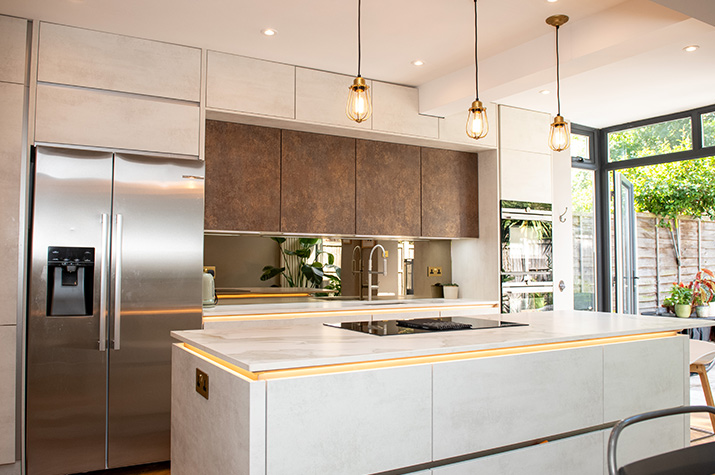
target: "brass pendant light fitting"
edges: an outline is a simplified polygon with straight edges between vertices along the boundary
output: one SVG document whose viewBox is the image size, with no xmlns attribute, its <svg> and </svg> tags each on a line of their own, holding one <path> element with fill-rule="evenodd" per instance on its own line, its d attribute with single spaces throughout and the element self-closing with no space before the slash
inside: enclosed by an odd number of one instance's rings
<svg viewBox="0 0 715 475">
<path fill-rule="evenodd" d="M 361 60 L 361 0 L 358 0 L 358 60 L 357 75 L 349 89 L 349 94 L 346 106 L 346 114 L 348 118 L 358 123 L 365 121 L 370 117 L 372 110 L 369 88 L 365 80 L 360 74 Z"/>
<path fill-rule="evenodd" d="M 486 136 L 489 128 L 488 124 L 486 108 L 479 99 L 478 78 L 478 68 L 477 45 L 478 33 L 477 0 L 474 0 L 474 16 L 475 26 L 474 30 L 475 44 L 474 48 L 475 60 L 475 99 L 468 111 L 468 116 L 466 126 L 466 132 L 469 137 L 477 140 Z"/>
<path fill-rule="evenodd" d="M 562 151 L 570 146 L 570 133 L 568 124 L 560 113 L 560 68 L 559 45 L 558 35 L 559 27 L 568 22 L 569 17 L 562 14 L 550 16 L 546 19 L 546 23 L 551 26 L 555 27 L 556 31 L 556 41 L 557 99 L 558 109 L 550 128 L 549 139 L 549 147 L 555 151 Z"/>
</svg>

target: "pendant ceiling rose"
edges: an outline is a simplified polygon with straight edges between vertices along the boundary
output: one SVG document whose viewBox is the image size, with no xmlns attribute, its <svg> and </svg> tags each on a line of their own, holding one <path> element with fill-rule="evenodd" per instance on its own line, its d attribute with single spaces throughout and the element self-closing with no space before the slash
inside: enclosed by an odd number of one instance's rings
<svg viewBox="0 0 715 475">
<path fill-rule="evenodd" d="M 563 25 L 569 21 L 569 17 L 567 15 L 559 14 L 558 15 L 554 15 L 547 18 L 546 21 L 547 24 L 554 27 L 558 27 Z"/>
</svg>

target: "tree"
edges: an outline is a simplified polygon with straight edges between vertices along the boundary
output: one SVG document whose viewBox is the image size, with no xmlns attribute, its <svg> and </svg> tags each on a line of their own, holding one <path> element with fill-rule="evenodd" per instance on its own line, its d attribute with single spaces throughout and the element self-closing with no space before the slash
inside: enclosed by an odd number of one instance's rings
<svg viewBox="0 0 715 475">
<path fill-rule="evenodd" d="M 627 169 L 622 170 L 623 175 L 634 185 L 634 198 L 636 211 L 653 213 L 658 218 L 658 225 L 669 229 L 675 250 L 677 262 L 680 266 L 680 250 L 677 244 L 678 216 L 687 215 L 696 218 L 708 217 L 715 220 L 715 157 L 709 157 Z M 688 117 L 626 130 L 609 134 L 609 160 L 614 161 L 658 155 L 692 149 L 692 138 L 691 123 Z M 703 114 L 703 134 L 706 138 L 705 144 L 715 145 L 715 114 Z"/>
<path fill-rule="evenodd" d="M 608 137 L 608 143 L 609 161 L 618 161 L 664 154 L 692 149 L 692 135 L 690 119 L 684 118 L 611 133 Z"/>
<path fill-rule="evenodd" d="M 628 169 L 622 173 L 634 184 L 634 195 L 636 211 L 651 212 L 663 220 L 677 220 L 679 215 L 686 215 L 698 218 L 706 216 L 715 220 L 715 157 L 703 158 Z"/>
</svg>

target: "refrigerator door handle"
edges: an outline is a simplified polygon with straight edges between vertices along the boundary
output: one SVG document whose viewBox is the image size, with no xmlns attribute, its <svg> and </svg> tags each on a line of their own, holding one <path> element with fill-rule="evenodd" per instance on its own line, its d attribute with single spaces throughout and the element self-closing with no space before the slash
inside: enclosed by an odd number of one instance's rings
<svg viewBox="0 0 715 475">
<path fill-rule="evenodd" d="M 109 215 L 104 212 L 101 216 L 101 257 L 100 286 L 99 328 L 99 351 L 107 351 L 106 329 L 108 308 L 108 301 L 107 297 L 108 289 L 108 277 L 109 267 L 108 263 L 109 235 Z"/>
<path fill-rule="evenodd" d="M 122 274 L 123 229 L 123 218 L 122 214 L 116 214 L 116 233 L 115 244 L 116 252 L 114 300 L 114 328 L 112 349 L 116 350 L 120 350 L 121 333 L 121 308 Z"/>
</svg>

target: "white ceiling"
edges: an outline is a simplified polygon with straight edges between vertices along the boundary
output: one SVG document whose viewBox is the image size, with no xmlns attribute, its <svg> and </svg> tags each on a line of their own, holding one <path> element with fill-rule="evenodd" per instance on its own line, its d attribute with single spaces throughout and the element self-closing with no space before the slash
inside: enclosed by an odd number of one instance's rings
<svg viewBox="0 0 715 475">
<path fill-rule="evenodd" d="M 579 124 L 601 127 L 715 103 L 715 1 L 695 0 L 559 0 L 553 4 L 544 0 L 479 0 L 480 99 L 551 113 L 556 113 L 554 30 L 543 21 L 551 14 L 566 13 L 571 20 L 560 29 L 562 93 L 562 116 Z M 0 13 L 206 48 L 351 75 L 356 74 L 356 0 L 124 0 L 0 0 Z M 420 112 L 437 115 L 465 112 L 474 97 L 473 40 L 473 2 L 469 0 L 363 0 L 362 5 L 362 75 L 368 78 L 420 87 Z M 266 37 L 259 32 L 266 27 L 279 30 L 275 37 Z M 682 47 L 695 43 L 702 47 L 694 53 L 684 53 Z M 422 59 L 426 65 L 415 68 L 410 61 Z M 549 96 L 537 93 L 543 88 L 553 91 Z"/>
</svg>

